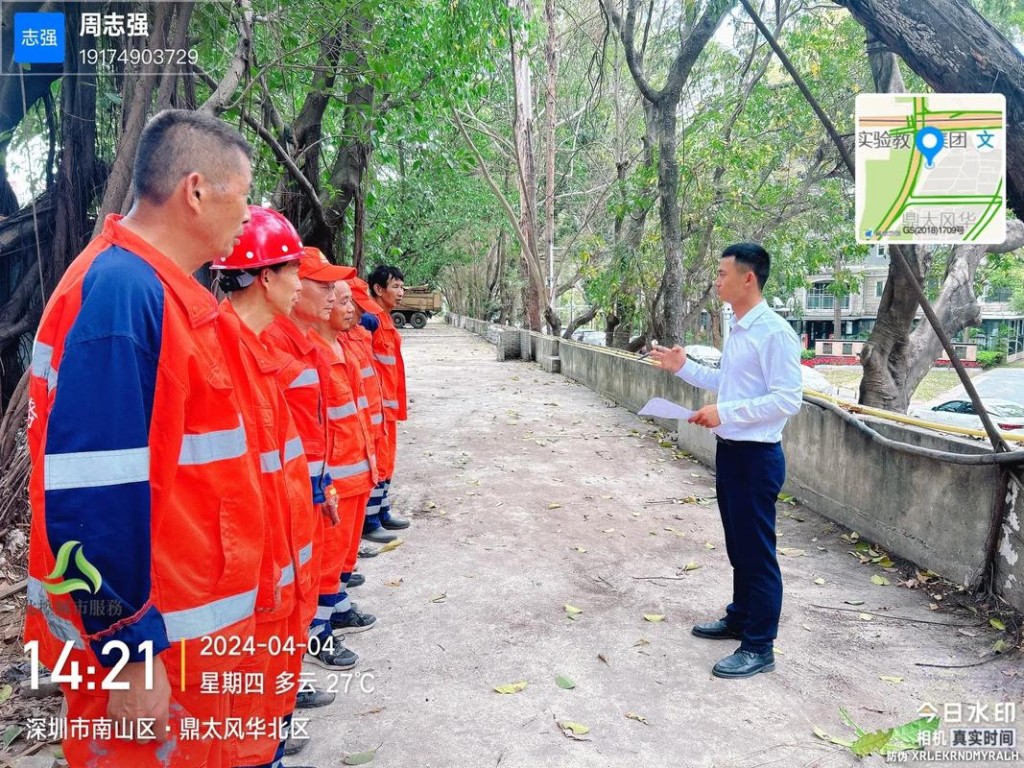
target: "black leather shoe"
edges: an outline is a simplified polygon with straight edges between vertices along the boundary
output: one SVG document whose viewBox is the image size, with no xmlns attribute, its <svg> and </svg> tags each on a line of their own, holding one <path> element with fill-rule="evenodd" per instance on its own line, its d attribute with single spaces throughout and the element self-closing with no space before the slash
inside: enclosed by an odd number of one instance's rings
<svg viewBox="0 0 1024 768">
<path fill-rule="evenodd" d="M 379 553 L 379 550 L 377 548 L 366 546 L 360 546 L 358 550 L 358 557 L 359 559 L 376 557 Z"/>
<path fill-rule="evenodd" d="M 283 755 L 286 756 L 292 756 L 299 753 L 305 748 L 309 741 L 308 738 L 297 739 L 293 738 L 286 739 Z"/>
<path fill-rule="evenodd" d="M 772 672 L 775 668 L 774 653 L 770 650 L 760 654 L 740 649 L 733 654 L 721 660 L 713 667 L 712 674 L 717 677 L 730 679 L 735 678 L 746 678 L 764 672 Z"/>
<path fill-rule="evenodd" d="M 385 529 L 392 530 L 402 530 L 410 527 L 410 521 L 404 518 L 392 515 L 386 520 L 382 519 L 381 524 Z"/>
<path fill-rule="evenodd" d="M 361 574 L 357 573 L 352 573 L 346 586 L 350 589 L 361 586 L 366 583 L 365 577 Z"/>
<path fill-rule="evenodd" d="M 698 624 L 693 626 L 692 630 L 692 634 L 698 637 L 706 639 L 742 639 L 742 633 L 738 630 L 731 627 L 722 620 Z"/>
<path fill-rule="evenodd" d="M 390 533 L 382 528 L 377 528 L 370 531 L 364 531 L 361 537 L 365 540 L 380 544 L 385 544 L 395 540 L 397 535 Z"/>
<path fill-rule="evenodd" d="M 304 691 L 298 693 L 296 701 L 296 709 L 302 709 L 317 708 L 329 705 L 336 699 L 336 693 L 319 690 Z"/>
</svg>

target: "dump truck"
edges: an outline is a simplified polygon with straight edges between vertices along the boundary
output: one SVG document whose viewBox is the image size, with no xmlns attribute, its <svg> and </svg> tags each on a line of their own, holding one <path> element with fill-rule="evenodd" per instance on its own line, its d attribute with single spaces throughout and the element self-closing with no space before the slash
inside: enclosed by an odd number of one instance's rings
<svg viewBox="0 0 1024 768">
<path fill-rule="evenodd" d="M 442 294 L 432 290 L 426 285 L 420 286 L 406 286 L 403 299 L 391 313 L 392 320 L 397 328 L 403 328 L 408 322 L 413 328 L 420 329 L 425 326 L 429 317 L 442 309 Z"/>
</svg>

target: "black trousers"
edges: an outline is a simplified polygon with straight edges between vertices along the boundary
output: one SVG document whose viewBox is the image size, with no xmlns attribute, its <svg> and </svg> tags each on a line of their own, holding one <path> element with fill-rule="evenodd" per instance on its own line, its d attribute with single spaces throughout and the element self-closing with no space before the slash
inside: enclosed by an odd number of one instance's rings
<svg viewBox="0 0 1024 768">
<path fill-rule="evenodd" d="M 776 501 L 785 479 L 785 458 L 780 444 L 725 440 L 718 438 L 716 458 L 716 484 L 718 504 L 724 529 L 727 553 L 733 570 L 733 598 L 726 610 L 725 623 L 742 632 L 742 649 L 758 653 L 770 650 L 777 633 L 783 594 L 782 580 L 776 554 Z"/>
</svg>

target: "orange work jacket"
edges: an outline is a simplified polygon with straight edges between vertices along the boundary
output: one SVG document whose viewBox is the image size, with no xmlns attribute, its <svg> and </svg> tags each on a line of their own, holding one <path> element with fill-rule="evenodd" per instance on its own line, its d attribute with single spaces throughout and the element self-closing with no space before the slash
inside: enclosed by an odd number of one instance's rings
<svg viewBox="0 0 1024 768">
<path fill-rule="evenodd" d="M 72 263 L 45 306 L 33 352 L 29 414 L 31 520 L 25 639 L 38 641 L 40 661 L 53 668 L 67 643 L 74 647 L 68 659 L 84 669 L 114 666 L 123 652 L 108 641 L 125 642 L 130 662 L 144 659 L 141 643 L 151 642 L 155 654 L 176 646 L 161 657 L 172 681 L 178 677 L 183 656 L 188 680 L 197 681 L 203 672 L 234 668 L 241 657 L 209 653 L 209 636 L 252 634 L 264 535 L 259 476 L 248 450 L 249 436 L 218 334 L 216 299 L 192 277 L 110 215 L 101 232 Z"/>
</svg>

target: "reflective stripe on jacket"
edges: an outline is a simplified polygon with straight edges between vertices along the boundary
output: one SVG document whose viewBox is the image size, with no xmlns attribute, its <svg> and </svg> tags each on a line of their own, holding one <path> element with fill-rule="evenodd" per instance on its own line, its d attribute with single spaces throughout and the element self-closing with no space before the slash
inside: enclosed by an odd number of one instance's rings
<svg viewBox="0 0 1024 768">
<path fill-rule="evenodd" d="M 357 367 L 348 367 L 343 350 L 337 349 L 310 330 L 310 336 L 329 365 L 327 394 L 328 446 L 327 470 L 339 495 L 345 497 L 366 493 L 377 481 L 374 456 L 374 444 L 367 421 L 360 414 L 359 398 L 364 397 Z"/>
<path fill-rule="evenodd" d="M 372 335 L 373 362 L 380 378 L 385 419 L 403 421 L 407 419 L 407 398 L 404 362 L 401 351 L 401 335 L 391 319 L 390 314 L 381 309 L 379 313 L 375 313 L 380 325 Z"/>
</svg>

